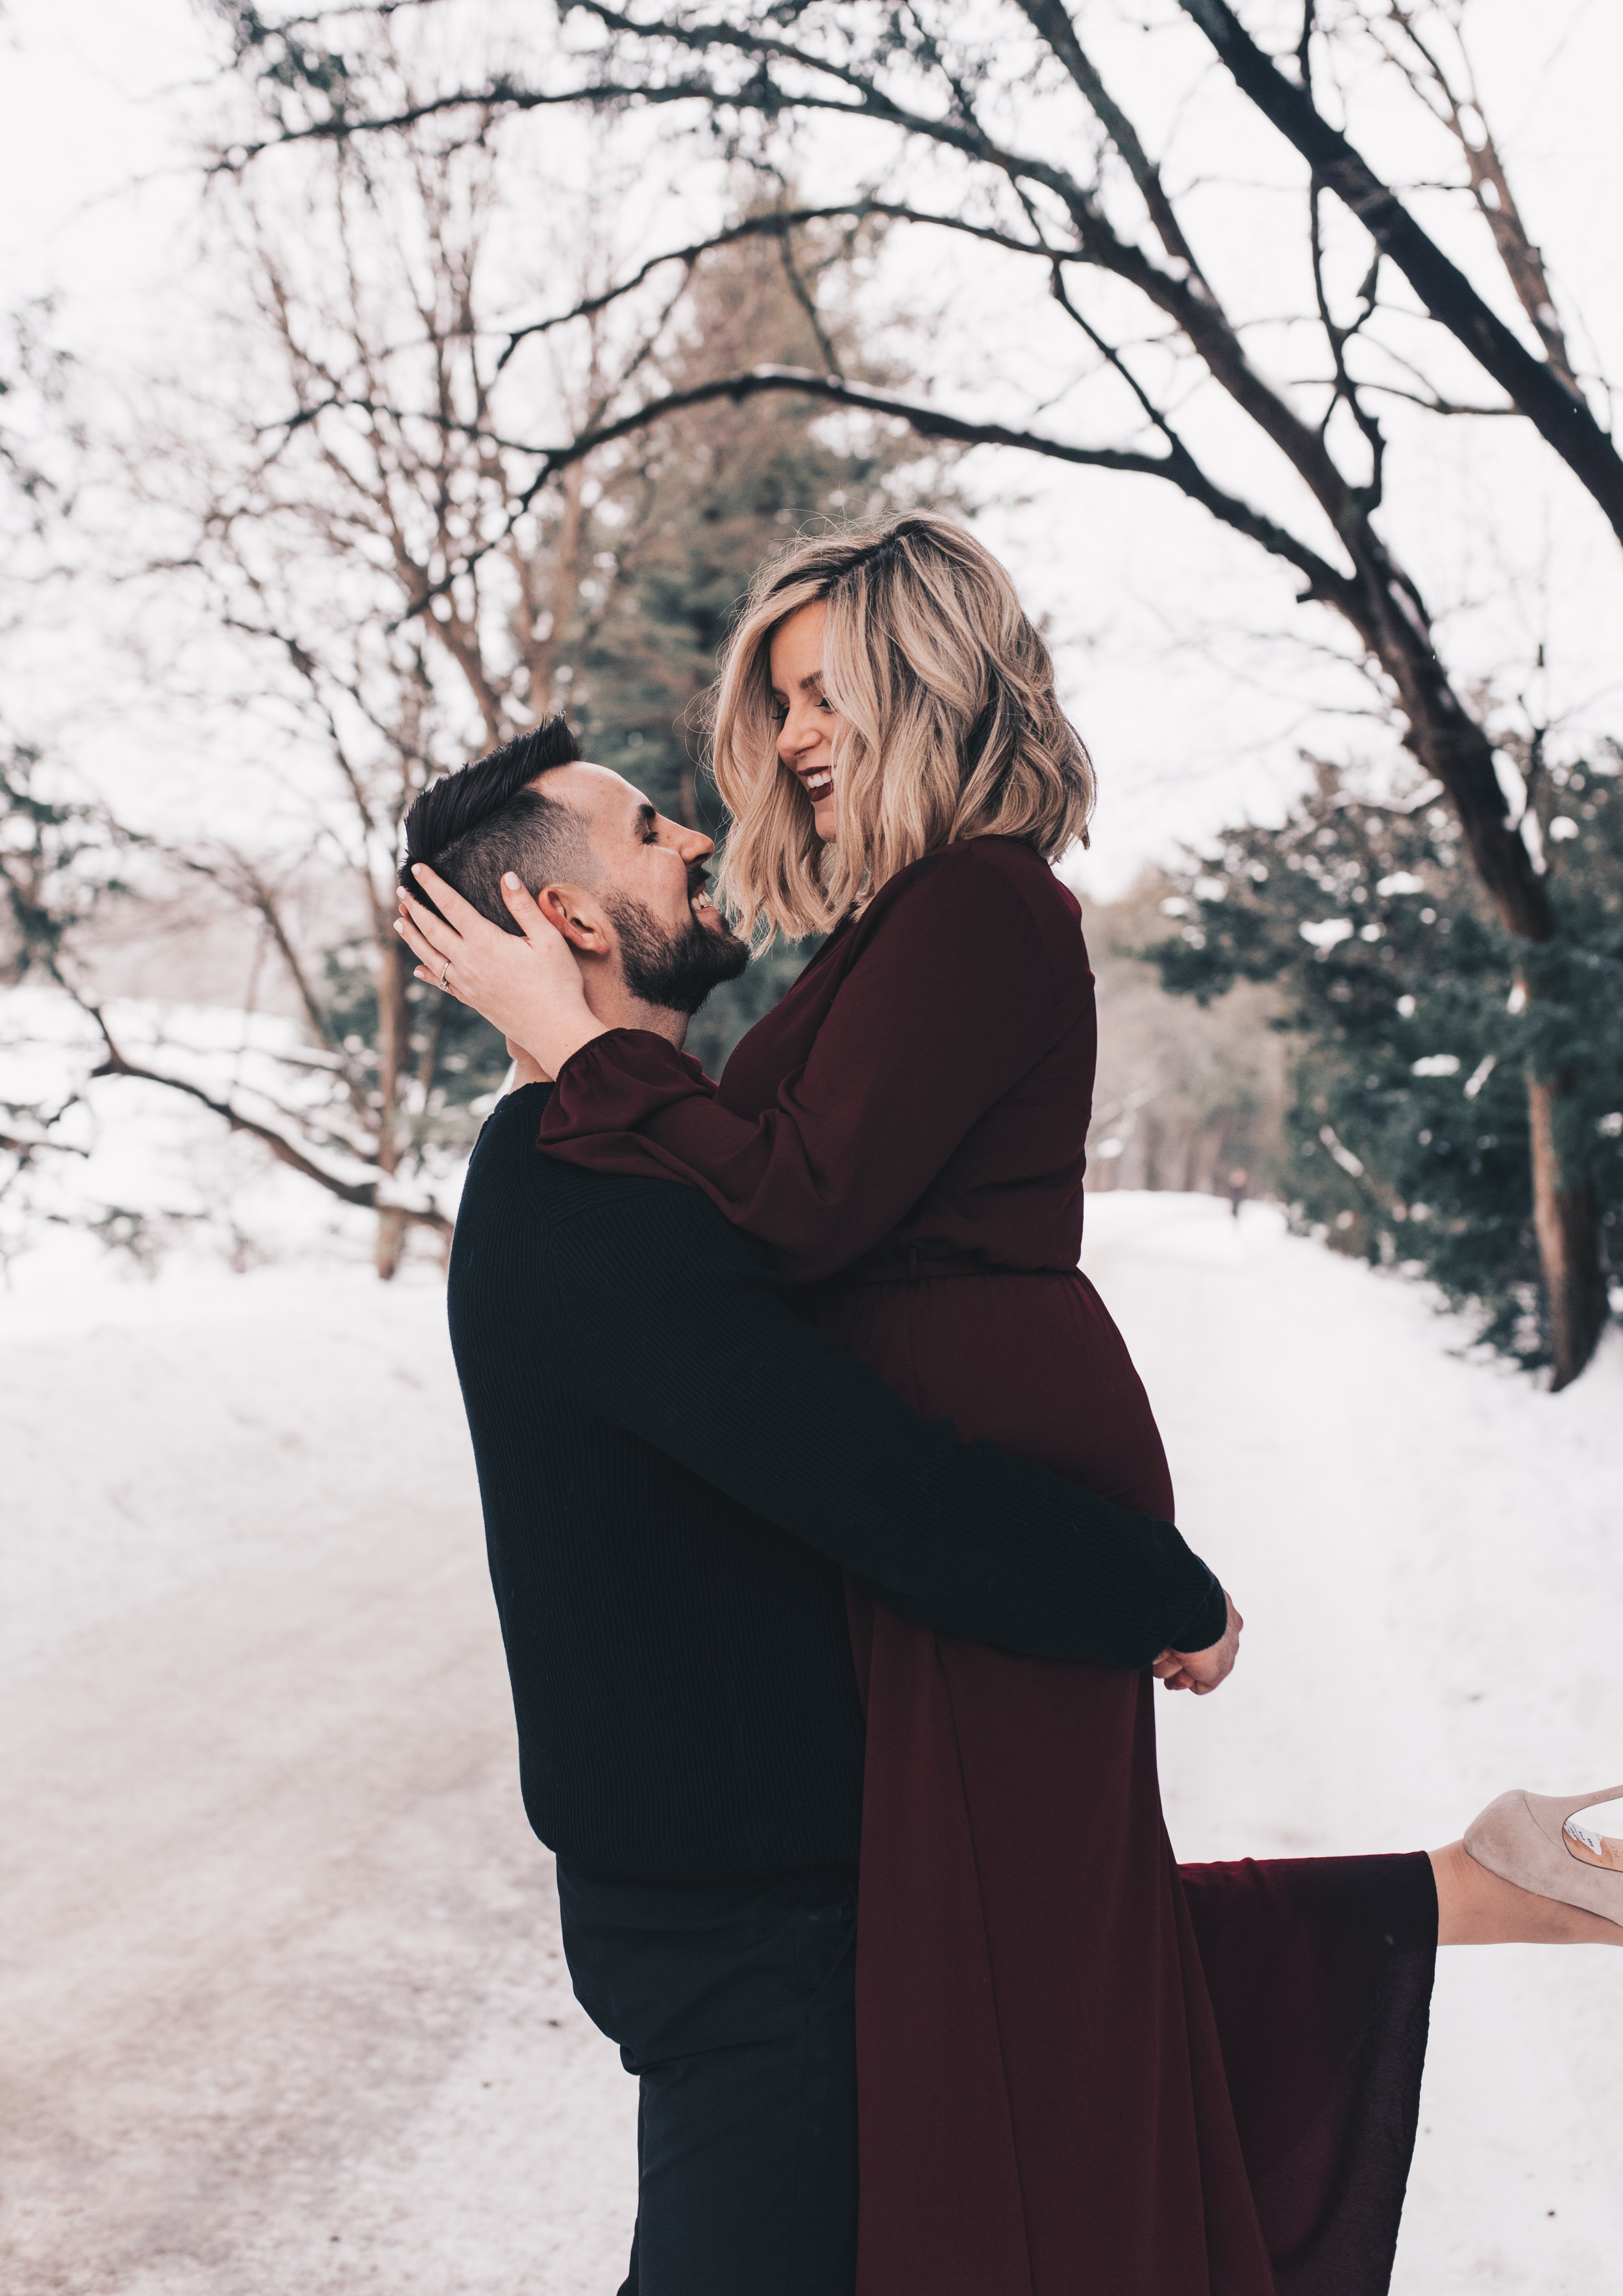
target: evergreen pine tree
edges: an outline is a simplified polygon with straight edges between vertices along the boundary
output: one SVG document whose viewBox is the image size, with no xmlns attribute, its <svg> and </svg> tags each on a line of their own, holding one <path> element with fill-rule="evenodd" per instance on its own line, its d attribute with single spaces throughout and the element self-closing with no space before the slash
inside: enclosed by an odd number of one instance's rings
<svg viewBox="0 0 1623 2296">
<path fill-rule="evenodd" d="M 1563 1166 L 1594 1182 L 1614 1278 L 1623 1230 L 1623 754 L 1615 750 L 1543 773 L 1535 808 L 1563 932 L 1542 947 L 1512 939 L 1496 922 L 1463 856 L 1455 816 L 1435 803 L 1383 804 L 1355 795 L 1329 767 L 1280 828 L 1246 826 L 1222 836 L 1212 856 L 1172 875 L 1163 906 L 1174 926 L 1152 952 L 1168 988 L 1207 1002 L 1240 980 L 1275 983 L 1293 1043 L 1288 1193 L 1296 1222 L 1376 1264 L 1397 1262 L 1430 1278 L 1453 1305 L 1475 1312 L 1482 1340 L 1532 1365 L 1551 1360 L 1538 1281 L 1527 1077 L 1560 1078 Z"/>
</svg>

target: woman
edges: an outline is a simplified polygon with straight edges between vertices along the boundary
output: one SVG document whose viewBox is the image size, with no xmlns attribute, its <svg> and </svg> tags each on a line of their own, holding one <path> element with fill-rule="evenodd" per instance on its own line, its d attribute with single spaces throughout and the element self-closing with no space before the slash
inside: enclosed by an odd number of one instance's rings
<svg viewBox="0 0 1623 2296">
<path fill-rule="evenodd" d="M 538 1144 L 599 1169 L 661 1172 L 693 1184 L 774 1250 L 822 1327 L 890 1381 L 918 1412 L 1030 1455 L 1122 1502 L 1169 1518 L 1173 1502 L 1159 1434 L 1123 1342 L 1077 1263 L 1094 1041 L 1093 993 L 1076 906 L 1046 864 L 1085 829 L 1094 787 L 1086 751 L 1057 705 L 1049 656 L 996 562 L 950 521 L 914 514 L 865 535 L 798 543 L 761 577 L 729 646 L 717 696 L 714 771 L 734 817 L 723 879 L 744 927 L 830 934 L 795 986 L 735 1050 L 718 1088 L 660 1038 L 599 1029 L 562 964 L 515 1035 L 557 1080 Z M 1160 1821 L 1150 1676 L 1052 1666 L 934 1636 L 851 1593 L 851 1636 L 868 1717 L 858 1964 L 862 2296 L 1047 2296 L 1084 2285 L 1111 2296 L 1385 2288 L 1413 2136 L 1435 1941 L 1623 1932 L 1603 1916 L 1529 1899 L 1454 1845 L 1437 1855 L 1176 1868 Z M 421 910 L 411 938 L 438 980 L 444 930 Z M 513 914 L 543 949 L 534 901 L 513 895 Z M 1157 1669 L 1176 1686 L 1191 1681 L 1170 1652 Z M 1502 1872 L 1523 1854 L 1495 1837 Z"/>
</svg>

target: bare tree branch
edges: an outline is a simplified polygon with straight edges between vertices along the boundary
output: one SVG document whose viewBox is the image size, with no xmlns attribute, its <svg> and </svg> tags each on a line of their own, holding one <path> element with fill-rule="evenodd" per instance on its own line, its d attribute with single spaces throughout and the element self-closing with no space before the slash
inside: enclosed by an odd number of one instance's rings
<svg viewBox="0 0 1623 2296">
<path fill-rule="evenodd" d="M 842 379 L 806 370 L 764 366 L 668 393 L 558 447 L 538 447 L 503 438 L 498 443 L 535 457 L 540 467 L 499 530 L 468 552 L 441 582 L 449 582 L 499 545 L 550 479 L 602 448 L 698 406 L 723 398 L 737 403 L 765 393 L 791 392 L 871 414 L 905 422 L 920 436 L 963 444 L 1008 447 L 1078 466 L 1099 468 L 1166 480 L 1229 526 L 1294 567 L 1309 586 L 1307 594 L 1337 603 L 1351 599 L 1351 586 L 1328 562 L 1293 535 L 1209 480 L 1169 430 L 1175 450 L 1162 456 L 1115 447 L 1085 446 L 996 423 L 979 422 Z M 399 618 L 403 621 L 424 611 L 429 600 L 421 598 Z M 367 406 L 345 397 L 331 405 Z"/>
<path fill-rule="evenodd" d="M 92 1077 L 121 1076 L 155 1083 L 194 1099 L 224 1121 L 229 1129 L 256 1137 L 283 1163 L 313 1181 L 339 1200 L 363 1210 L 392 1212 L 409 1224 L 424 1226 L 443 1235 L 450 1234 L 454 1223 L 436 1208 L 397 1202 L 375 1182 L 350 1182 L 322 1168 L 276 1129 L 246 1114 L 228 1100 L 219 1099 L 197 1085 L 127 1060 L 119 1049 L 100 1008 L 79 1000 L 102 1033 L 107 1055 L 90 1073 Z"/>
<path fill-rule="evenodd" d="M 691 266 L 704 256 L 756 237 L 783 237 L 793 231 L 824 220 L 857 224 L 873 218 L 939 226 L 1016 251 L 1040 255 L 1045 250 L 1004 232 L 953 215 L 935 215 L 899 203 L 866 197 L 836 205 L 776 209 L 746 218 L 684 246 L 652 256 L 619 283 L 580 300 L 566 310 L 511 331 L 496 364 L 499 372 L 524 340 L 601 314 L 646 283 L 656 271 L 673 263 Z"/>
<path fill-rule="evenodd" d="M 1488 224 L 1518 300 L 1542 342 L 1549 364 L 1576 397 L 1582 395 L 1539 248 L 1531 240 L 1517 206 L 1497 144 L 1489 127 L 1462 34 L 1455 30 L 1469 80 L 1465 94 L 1456 89 L 1439 55 L 1417 28 L 1414 9 L 1389 0 L 1389 19 L 1425 67 L 1417 72 L 1401 53 L 1382 41 L 1387 53 L 1456 141 L 1466 161 L 1471 189 L 1479 209 Z M 1473 112 L 1480 126 L 1480 140 L 1473 139 L 1468 118 Z"/>
<path fill-rule="evenodd" d="M 1238 85 L 1359 220 L 1417 291 L 1430 314 L 1462 343 L 1507 393 L 1585 487 L 1623 541 L 1623 457 L 1563 373 L 1529 353 L 1349 143 L 1316 111 L 1307 92 L 1290 82 L 1245 30 L 1225 0 L 1179 0 L 1179 4 L 1206 34 Z"/>
<path fill-rule="evenodd" d="M 1022 12 L 1069 72 L 1127 167 L 1168 256 L 1185 267 L 1189 279 L 1209 284 L 1164 189 L 1159 168 L 1149 158 L 1132 122 L 1111 96 L 1098 71 L 1086 53 L 1070 13 L 1059 0 L 1018 0 Z"/>
<path fill-rule="evenodd" d="M 790 234 L 786 230 L 778 237 L 778 247 L 783 268 L 792 294 L 806 317 L 829 374 L 837 374 L 840 363 L 826 332 L 814 294 L 802 275 L 795 258 Z"/>
</svg>

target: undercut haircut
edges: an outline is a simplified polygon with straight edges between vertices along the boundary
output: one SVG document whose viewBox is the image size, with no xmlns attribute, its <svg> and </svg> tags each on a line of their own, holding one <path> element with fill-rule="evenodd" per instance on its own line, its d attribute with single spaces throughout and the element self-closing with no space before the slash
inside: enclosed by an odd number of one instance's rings
<svg viewBox="0 0 1623 2296">
<path fill-rule="evenodd" d="M 532 786 L 540 775 L 580 758 L 579 742 L 560 713 L 486 757 L 441 778 L 419 794 L 404 818 L 405 852 L 398 882 L 416 899 L 439 914 L 429 895 L 410 873 L 414 864 L 426 863 L 488 920 L 515 935 L 521 931 L 509 912 L 500 888 L 504 872 L 512 871 L 534 897 L 560 879 L 583 882 L 592 865 L 587 826 L 577 810 Z"/>
</svg>

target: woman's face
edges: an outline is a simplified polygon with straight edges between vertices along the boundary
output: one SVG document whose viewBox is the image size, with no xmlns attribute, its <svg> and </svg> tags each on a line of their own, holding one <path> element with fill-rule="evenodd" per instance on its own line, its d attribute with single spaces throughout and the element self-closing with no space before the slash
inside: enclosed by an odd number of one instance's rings
<svg viewBox="0 0 1623 2296">
<path fill-rule="evenodd" d="M 815 828 L 824 842 L 836 840 L 837 824 L 832 772 L 833 737 L 841 722 L 823 693 L 823 653 L 827 606 L 820 600 L 800 608 L 775 628 L 770 641 L 769 670 L 774 712 L 778 726 L 776 748 L 781 764 L 799 780 L 812 804 Z"/>
</svg>

